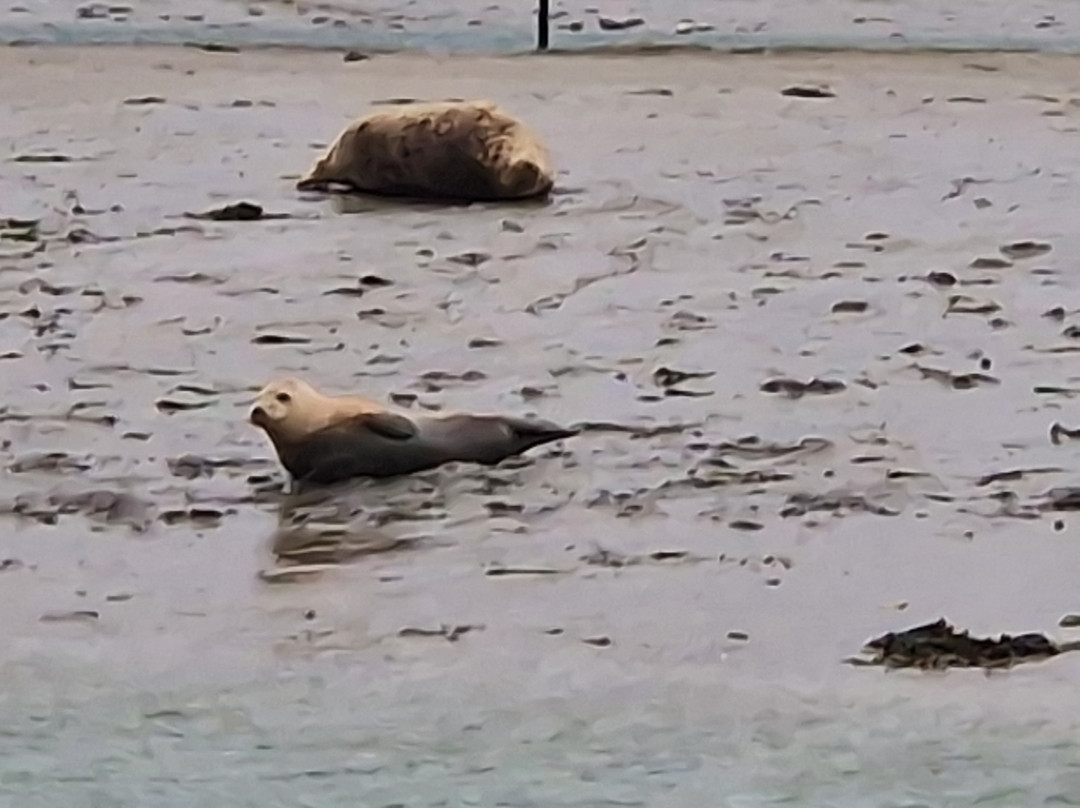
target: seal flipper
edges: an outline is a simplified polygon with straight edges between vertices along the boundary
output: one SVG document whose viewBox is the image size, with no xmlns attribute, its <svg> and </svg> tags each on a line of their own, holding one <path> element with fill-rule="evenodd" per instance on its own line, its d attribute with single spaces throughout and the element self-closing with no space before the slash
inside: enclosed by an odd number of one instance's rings
<svg viewBox="0 0 1080 808">
<path fill-rule="evenodd" d="M 503 417 L 502 420 L 515 436 L 522 448 L 517 451 L 524 451 L 529 448 L 558 440 L 576 436 L 581 433 L 579 429 L 562 427 L 550 421 L 539 419 L 529 419 L 513 417 Z"/>
<path fill-rule="evenodd" d="M 367 413 L 353 417 L 339 424 L 336 428 L 368 429 L 372 432 L 386 438 L 394 440 L 407 440 L 414 437 L 418 434 L 418 429 L 415 423 L 405 416 L 389 412 L 380 412 L 376 413 Z"/>
</svg>

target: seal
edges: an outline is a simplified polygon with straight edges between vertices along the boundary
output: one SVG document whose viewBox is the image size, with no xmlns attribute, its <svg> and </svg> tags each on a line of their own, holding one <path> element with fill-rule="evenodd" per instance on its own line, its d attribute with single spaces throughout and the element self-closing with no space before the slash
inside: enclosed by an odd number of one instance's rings
<svg viewBox="0 0 1080 808">
<path fill-rule="evenodd" d="M 547 149 L 536 134 L 490 101 L 466 101 L 410 104 L 395 109 L 375 112 L 352 123 L 340 133 L 328 150 L 297 183 L 298 190 L 326 190 L 332 184 L 346 185 L 357 191 L 378 195 L 470 201 L 516 200 L 546 196 L 554 186 L 554 174 Z"/>
<path fill-rule="evenodd" d="M 509 416 L 456 413 L 432 415 L 407 415 L 360 396 L 327 396 L 300 379 L 286 378 L 270 382 L 258 393 L 248 420 L 267 434 L 284 468 L 296 481 L 328 484 L 355 477 L 385 477 L 410 474 L 454 461 L 493 465 L 536 446 L 577 435 L 579 430 L 564 428 L 550 421 Z"/>
</svg>

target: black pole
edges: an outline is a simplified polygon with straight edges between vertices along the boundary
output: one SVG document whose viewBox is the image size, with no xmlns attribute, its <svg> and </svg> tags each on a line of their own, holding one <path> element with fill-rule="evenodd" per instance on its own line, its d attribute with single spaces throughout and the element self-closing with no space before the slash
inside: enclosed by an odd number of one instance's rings
<svg viewBox="0 0 1080 808">
<path fill-rule="evenodd" d="M 538 50 L 543 51 L 548 49 L 549 43 L 549 0 L 539 0 L 537 42 Z"/>
</svg>

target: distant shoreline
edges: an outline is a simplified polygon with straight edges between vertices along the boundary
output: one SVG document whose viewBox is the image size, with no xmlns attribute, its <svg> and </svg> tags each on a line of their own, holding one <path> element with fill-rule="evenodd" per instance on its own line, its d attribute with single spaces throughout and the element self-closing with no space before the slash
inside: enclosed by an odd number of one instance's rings
<svg viewBox="0 0 1080 808">
<path fill-rule="evenodd" d="M 419 52 L 423 53 L 504 56 L 535 52 L 535 30 L 527 26 L 472 28 L 454 28 L 438 31 L 403 31 L 386 28 L 327 27 L 311 28 L 245 22 L 221 24 L 174 22 L 156 24 L 99 22 L 0 24 L 0 46 L 188 46 L 219 50 L 283 48 L 318 51 L 355 50 L 371 54 Z M 1010 36 L 945 36 L 933 34 L 887 35 L 748 33 L 711 32 L 680 35 L 640 28 L 622 32 L 565 32 L 553 28 L 549 53 L 647 55 L 700 51 L 731 54 L 768 52 L 773 53 L 885 52 L 896 53 L 1038 53 L 1080 55 L 1080 37 Z"/>
</svg>

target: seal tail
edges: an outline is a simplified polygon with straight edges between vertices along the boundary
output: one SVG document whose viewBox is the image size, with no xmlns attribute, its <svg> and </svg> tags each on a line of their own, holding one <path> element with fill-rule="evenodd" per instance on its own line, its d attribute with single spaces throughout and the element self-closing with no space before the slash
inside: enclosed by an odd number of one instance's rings
<svg viewBox="0 0 1080 808">
<path fill-rule="evenodd" d="M 578 435 L 580 430 L 573 428 L 567 428 L 546 420 L 510 418 L 505 420 L 506 425 L 510 428 L 515 438 L 518 452 L 522 452 L 534 447 Z"/>
</svg>

